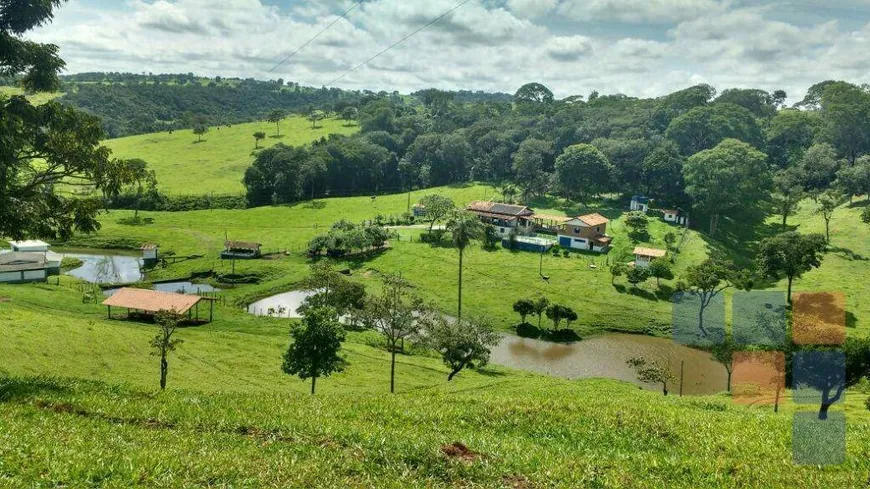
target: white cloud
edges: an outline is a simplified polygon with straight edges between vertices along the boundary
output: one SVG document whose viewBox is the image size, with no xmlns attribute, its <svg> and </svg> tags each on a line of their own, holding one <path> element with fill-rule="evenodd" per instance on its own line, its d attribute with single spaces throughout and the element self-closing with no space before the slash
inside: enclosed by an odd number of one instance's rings
<svg viewBox="0 0 870 489">
<path fill-rule="evenodd" d="M 525 18 L 534 18 L 541 17 L 554 11 L 558 3 L 558 0 L 507 0 L 506 6 L 514 13 L 520 17 Z"/>
<path fill-rule="evenodd" d="M 571 18 L 584 21 L 607 20 L 613 20 L 630 23 L 642 23 L 647 22 L 662 23 L 675 22 L 693 18 L 709 12 L 720 11 L 724 4 L 717 0 L 563 0 L 558 7 L 558 12 Z"/>
<path fill-rule="evenodd" d="M 586 36 L 576 35 L 574 36 L 558 36 L 550 38 L 545 44 L 545 48 L 549 56 L 558 61 L 575 61 L 592 51 L 592 40 Z"/>
</svg>

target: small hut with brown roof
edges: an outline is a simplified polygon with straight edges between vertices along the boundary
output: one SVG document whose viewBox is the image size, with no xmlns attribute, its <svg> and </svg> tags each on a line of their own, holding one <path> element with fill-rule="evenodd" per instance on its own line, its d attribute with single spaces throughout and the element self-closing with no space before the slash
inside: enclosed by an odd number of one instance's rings
<svg viewBox="0 0 870 489">
<path fill-rule="evenodd" d="M 138 315 L 152 316 L 161 311 L 173 311 L 180 315 L 187 315 L 188 321 L 200 322 L 199 315 L 199 304 L 204 300 L 209 302 L 209 323 L 213 318 L 213 307 L 214 301 L 209 298 L 193 295 L 170 293 L 144 289 L 130 288 L 122 288 L 104 301 L 103 305 L 107 306 L 108 317 L 112 319 L 112 308 L 126 309 L 128 318 Z"/>
<path fill-rule="evenodd" d="M 261 254 L 261 243 L 227 240 L 225 243 L 225 248 L 221 255 L 221 259 L 253 259 L 260 258 Z"/>
<path fill-rule="evenodd" d="M 642 267 L 648 267 L 651 262 L 656 259 L 665 257 L 667 253 L 666 250 L 642 247 L 636 247 L 633 252 L 635 259 L 634 265 Z"/>
</svg>

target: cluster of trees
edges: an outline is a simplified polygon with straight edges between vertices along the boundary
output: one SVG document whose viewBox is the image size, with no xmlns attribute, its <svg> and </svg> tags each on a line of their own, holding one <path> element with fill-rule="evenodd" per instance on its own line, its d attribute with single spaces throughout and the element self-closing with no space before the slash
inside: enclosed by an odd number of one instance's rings
<svg viewBox="0 0 870 489">
<path fill-rule="evenodd" d="M 347 321 L 381 333 L 390 356 L 390 392 L 395 392 L 396 355 L 405 352 L 405 340 L 412 341 L 421 347 L 437 351 L 449 369 L 448 382 L 465 368 L 477 368 L 485 366 L 489 359 L 491 348 L 497 344 L 499 337 L 490 321 L 480 318 L 454 320 L 437 313 L 433 304 L 426 304 L 400 276 L 384 275 L 382 291 L 377 295 L 360 295 L 359 288 L 344 286 L 348 281 L 325 262 L 314 265 L 306 286 L 318 291 L 318 299 L 302 309 L 303 320 L 291 328 L 292 342 L 285 354 L 282 368 L 286 373 L 299 376 L 302 380 L 311 379 L 311 393 L 315 392 L 316 380 L 342 370 L 346 364 L 340 353 L 341 345 L 345 338 L 345 330 L 338 318 L 342 315 L 349 316 Z"/>
<path fill-rule="evenodd" d="M 516 301 L 513 305 L 513 309 L 521 318 L 521 324 L 527 324 L 526 320 L 528 316 L 532 315 L 537 316 L 539 329 L 544 315 L 552 322 L 554 331 L 559 331 L 563 320 L 566 324 L 566 328 L 570 329 L 573 322 L 578 319 L 577 313 L 570 307 L 558 304 L 552 303 L 545 297 L 541 297 L 537 299 L 521 299 Z"/>
<path fill-rule="evenodd" d="M 339 257 L 350 253 L 383 248 L 390 236 L 389 232 L 381 226 L 375 225 L 358 225 L 344 219 L 333 224 L 330 230 L 326 233 L 315 237 L 309 242 L 308 251 L 310 255 L 319 255 L 324 252 L 331 257 Z"/>
<path fill-rule="evenodd" d="M 103 130 L 111 138 L 143 133 L 199 127 L 193 119 L 198 115 L 206 119 L 206 127 L 256 121 L 261 119 L 272 110 L 281 109 L 289 112 L 310 114 L 316 110 L 340 112 L 347 104 L 356 104 L 367 97 L 376 97 L 378 94 L 325 88 L 315 89 L 282 80 L 260 81 L 252 79 L 240 80 L 226 80 L 219 77 L 209 80 L 191 75 L 145 75 L 102 73 L 93 73 L 64 77 L 63 89 L 66 93 L 59 101 L 95 115 L 101 119 Z"/>
<path fill-rule="evenodd" d="M 634 266 L 621 262 L 614 263 L 610 267 L 612 285 L 617 277 L 625 276 L 627 281 L 635 288 L 651 278 L 655 278 L 657 287 L 661 288 L 661 279 L 670 280 L 675 277 L 672 264 L 670 261 L 664 258 L 659 258 L 651 261 L 648 267 Z"/>
<path fill-rule="evenodd" d="M 830 81 L 814 85 L 797 108 L 784 107 L 785 93 L 746 89 L 729 89 L 717 95 L 715 88 L 702 84 L 655 99 L 641 99 L 618 95 L 573 96 L 557 101 L 547 87 L 533 83 L 519 88 L 511 103 L 498 97 L 467 101 L 456 94 L 432 89 L 419 92 L 410 100 L 378 96 L 359 102 L 357 116 L 362 132 L 350 137 L 334 136 L 313 146 L 300 156 L 300 167 L 308 168 L 312 187 L 322 194 L 331 189 L 338 195 L 394 191 L 477 180 L 514 183 L 523 199 L 552 192 L 582 203 L 602 195 L 642 193 L 673 206 L 692 208 L 699 217 L 708 219 L 710 233 L 716 233 L 720 219 L 750 224 L 774 212 L 787 220 L 800 200 L 833 191 L 846 196 L 870 193 L 870 157 L 861 157 L 870 151 L 870 90 L 847 83 Z M 302 192 L 276 189 L 275 194 L 297 199 L 305 197 Z M 355 177 L 343 179 L 334 177 L 345 172 Z"/>
</svg>

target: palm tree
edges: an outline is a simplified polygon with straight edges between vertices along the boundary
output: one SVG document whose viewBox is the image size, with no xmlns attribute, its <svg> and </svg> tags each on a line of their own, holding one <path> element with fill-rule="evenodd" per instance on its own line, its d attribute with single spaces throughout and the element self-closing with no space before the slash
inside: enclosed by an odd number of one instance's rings
<svg viewBox="0 0 870 489">
<path fill-rule="evenodd" d="M 509 183 L 505 183 L 500 186 L 499 190 L 502 194 L 504 203 L 511 203 L 514 196 L 515 197 L 517 192 L 516 188 L 513 184 Z"/>
<path fill-rule="evenodd" d="M 463 257 L 465 248 L 473 241 L 482 239 L 484 232 L 484 227 L 479 218 L 475 215 L 463 210 L 454 210 L 449 217 L 446 224 L 446 228 L 451 232 L 453 245 L 457 248 L 459 253 L 458 308 L 457 320 L 461 320 L 462 314 L 462 287 L 463 265 Z"/>
</svg>

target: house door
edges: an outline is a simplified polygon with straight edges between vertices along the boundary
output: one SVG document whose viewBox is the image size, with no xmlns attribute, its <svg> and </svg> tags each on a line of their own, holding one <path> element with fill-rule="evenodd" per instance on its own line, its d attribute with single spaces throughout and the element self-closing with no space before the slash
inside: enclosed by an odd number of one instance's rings
<svg viewBox="0 0 870 489">
<path fill-rule="evenodd" d="M 570 237 L 560 237 L 559 241 L 560 247 L 566 248 L 570 248 L 572 244 L 571 239 Z"/>
</svg>

